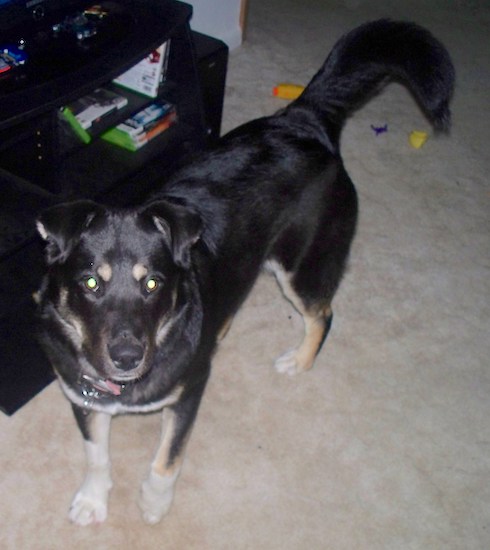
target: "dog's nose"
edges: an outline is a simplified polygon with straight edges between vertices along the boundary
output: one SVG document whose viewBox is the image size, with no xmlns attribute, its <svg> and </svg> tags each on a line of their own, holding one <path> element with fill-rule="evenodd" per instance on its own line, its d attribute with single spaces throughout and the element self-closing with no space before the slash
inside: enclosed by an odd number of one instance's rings
<svg viewBox="0 0 490 550">
<path fill-rule="evenodd" d="M 115 366 L 119 369 L 126 371 L 135 369 L 139 364 L 143 358 L 144 354 L 144 347 L 133 337 L 123 334 L 118 340 L 118 341 L 109 347 L 109 354 Z"/>
<path fill-rule="evenodd" d="M 111 347 L 109 351 L 111 358 L 115 366 L 119 369 L 126 371 L 132 370 L 138 366 L 142 359 L 144 354 L 142 346 L 138 345 L 124 344 L 117 344 Z"/>
</svg>

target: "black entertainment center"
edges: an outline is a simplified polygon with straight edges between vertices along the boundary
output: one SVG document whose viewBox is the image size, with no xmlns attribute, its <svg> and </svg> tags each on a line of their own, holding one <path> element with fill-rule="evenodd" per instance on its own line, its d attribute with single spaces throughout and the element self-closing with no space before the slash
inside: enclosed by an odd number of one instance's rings
<svg viewBox="0 0 490 550">
<path fill-rule="evenodd" d="M 35 231 L 35 219 L 40 211 L 51 204 L 82 197 L 110 204 L 131 204 L 143 200 L 188 154 L 206 147 L 219 137 L 228 53 L 227 47 L 220 41 L 191 31 L 189 23 L 193 9 L 187 4 L 171 0 L 113 0 L 96 4 L 104 10 L 104 17 L 84 17 L 93 3 L 75 0 L 0 0 L 0 51 L 14 62 L 0 74 L 0 218 L 0 409 L 10 415 L 51 381 L 54 376 L 35 339 L 36 327 L 32 294 L 39 284 L 43 269 L 42 244 Z M 174 125 L 134 153 L 99 138 L 101 134 L 152 102 L 152 98 L 124 89 L 127 105 L 105 117 L 92 133 L 90 143 L 82 143 L 63 118 L 61 108 L 100 87 L 114 88 L 112 80 L 135 65 L 167 40 L 170 45 L 166 74 L 157 96 L 175 105 L 179 117 Z"/>
</svg>

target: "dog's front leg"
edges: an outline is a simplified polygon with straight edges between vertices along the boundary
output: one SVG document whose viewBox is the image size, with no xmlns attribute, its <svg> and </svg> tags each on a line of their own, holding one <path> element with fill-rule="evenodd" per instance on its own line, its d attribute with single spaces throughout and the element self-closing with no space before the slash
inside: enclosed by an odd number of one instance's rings
<svg viewBox="0 0 490 550">
<path fill-rule="evenodd" d="M 90 524 L 103 522 L 107 516 L 107 505 L 109 492 L 112 486 L 110 471 L 109 448 L 109 439 L 111 416 L 107 414 L 93 411 L 88 414 L 82 409 L 73 404 L 73 409 L 79 426 L 84 438 L 87 463 L 87 470 L 85 478 L 74 498 L 69 511 L 69 517 L 74 523 L 85 526 Z"/>
<path fill-rule="evenodd" d="M 157 524 L 168 511 L 172 503 L 175 484 L 179 475 L 183 461 L 185 448 L 194 422 L 205 385 L 205 382 L 201 388 L 193 388 L 191 395 L 181 399 L 176 404 L 163 410 L 162 425 L 162 434 L 160 443 L 147 478 L 142 485 L 139 504 L 145 521 L 150 524 Z"/>
</svg>

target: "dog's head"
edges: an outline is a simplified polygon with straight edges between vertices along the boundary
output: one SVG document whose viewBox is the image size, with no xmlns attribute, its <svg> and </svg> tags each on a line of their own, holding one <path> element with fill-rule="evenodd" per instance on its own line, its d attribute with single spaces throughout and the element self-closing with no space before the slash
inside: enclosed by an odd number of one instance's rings
<svg viewBox="0 0 490 550">
<path fill-rule="evenodd" d="M 90 201 L 79 201 L 55 206 L 43 212 L 38 221 L 38 231 L 47 242 L 46 249 L 48 272 L 41 294 L 41 308 L 77 355 L 82 370 L 89 376 L 121 383 L 141 379 L 152 366 L 155 350 L 162 345 L 186 300 L 185 286 L 189 284 L 189 274 L 192 270 L 191 251 L 201 234 L 201 220 L 198 214 L 177 203 L 161 200 L 136 210 L 120 210 L 108 209 Z M 54 366 L 69 378 L 74 379 L 74 373 L 63 373 L 63 364 Z"/>
</svg>

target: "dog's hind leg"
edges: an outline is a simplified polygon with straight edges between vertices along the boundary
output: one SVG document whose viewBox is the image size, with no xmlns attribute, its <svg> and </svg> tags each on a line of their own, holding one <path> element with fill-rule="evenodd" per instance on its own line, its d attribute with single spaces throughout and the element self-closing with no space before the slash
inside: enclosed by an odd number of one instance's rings
<svg viewBox="0 0 490 550">
<path fill-rule="evenodd" d="M 320 312 L 316 314 L 312 314 L 308 312 L 303 312 L 303 318 L 305 329 L 305 336 L 300 346 L 287 352 L 278 358 L 275 363 L 275 367 L 278 372 L 293 375 L 309 370 L 313 365 L 315 359 L 330 329 L 333 316 L 328 307 L 324 312 Z"/>
<path fill-rule="evenodd" d="M 180 473 L 183 461 L 185 448 L 198 409 L 205 383 L 191 389 L 191 395 L 182 398 L 174 405 L 167 407 L 163 410 L 162 427 L 162 434 L 160 443 L 150 469 L 149 475 L 142 485 L 139 504 L 145 522 L 149 524 L 157 524 L 169 510 L 172 503 L 176 481 Z"/>
<path fill-rule="evenodd" d="M 291 283 L 291 276 L 284 271 L 279 265 L 274 263 L 272 269 L 284 295 L 302 316 L 305 330 L 303 340 L 298 347 L 287 352 L 278 358 L 275 363 L 275 367 L 278 372 L 285 373 L 292 375 L 309 370 L 313 365 L 316 356 L 320 350 L 323 343 L 327 336 L 331 326 L 333 316 L 330 305 L 315 305 L 307 307 L 301 297 L 293 287 Z"/>
<path fill-rule="evenodd" d="M 268 266 L 274 274 L 285 296 L 303 317 L 305 329 L 304 339 L 298 347 L 279 357 L 275 364 L 276 369 L 280 372 L 293 375 L 310 369 L 330 330 L 333 316 L 331 304 L 344 272 L 352 240 L 355 232 L 357 216 L 357 198 L 353 184 L 344 169 L 339 165 L 334 182 L 325 181 L 325 193 L 320 202 L 325 206 L 299 228 L 292 226 L 292 230 L 286 229 L 277 241 L 271 254 Z"/>
<path fill-rule="evenodd" d="M 87 472 L 82 485 L 74 497 L 69 513 L 70 520 L 79 525 L 85 526 L 94 523 L 101 523 L 106 519 L 108 498 L 109 492 L 112 486 L 110 471 L 109 446 L 109 439 L 111 416 L 107 414 L 98 412 L 91 412 L 87 415 L 74 404 L 73 409 L 79 426 L 83 435 L 87 461 Z"/>
</svg>

